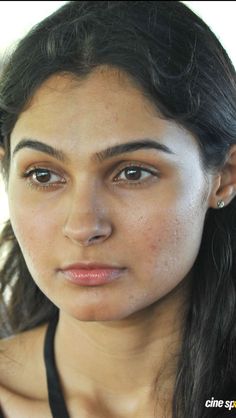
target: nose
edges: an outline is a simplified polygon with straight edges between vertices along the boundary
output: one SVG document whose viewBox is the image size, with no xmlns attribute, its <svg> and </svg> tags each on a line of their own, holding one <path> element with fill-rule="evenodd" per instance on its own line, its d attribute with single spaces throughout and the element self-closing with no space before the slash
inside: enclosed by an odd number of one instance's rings
<svg viewBox="0 0 236 418">
<path fill-rule="evenodd" d="M 106 210 L 104 202 L 98 191 L 93 191 L 89 188 L 83 193 L 81 192 L 76 194 L 70 201 L 66 219 L 63 229 L 63 235 L 77 245 L 86 247 L 92 245 L 104 242 L 112 233 L 112 225 L 108 215 L 108 211 Z"/>
</svg>

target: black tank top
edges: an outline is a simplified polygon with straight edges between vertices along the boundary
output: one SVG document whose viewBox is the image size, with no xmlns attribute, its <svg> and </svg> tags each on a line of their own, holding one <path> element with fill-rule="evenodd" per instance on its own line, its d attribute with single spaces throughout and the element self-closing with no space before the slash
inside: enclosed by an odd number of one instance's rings
<svg viewBox="0 0 236 418">
<path fill-rule="evenodd" d="M 44 349 L 44 360 L 46 371 L 47 382 L 48 392 L 48 398 L 52 416 L 54 418 L 70 418 L 69 415 L 64 398 L 61 385 L 60 380 L 56 366 L 55 361 L 54 345 L 54 341 L 55 333 L 58 321 L 58 314 L 53 317 L 48 326 L 45 338 Z"/>
</svg>

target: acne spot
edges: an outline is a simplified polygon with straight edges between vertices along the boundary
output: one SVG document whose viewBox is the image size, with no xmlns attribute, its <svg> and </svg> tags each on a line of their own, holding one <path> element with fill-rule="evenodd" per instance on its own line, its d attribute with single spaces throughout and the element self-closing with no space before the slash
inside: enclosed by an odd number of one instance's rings
<svg viewBox="0 0 236 418">
<path fill-rule="evenodd" d="M 150 247 L 151 252 L 153 252 L 157 251 L 158 247 L 158 244 L 156 243 L 152 243 L 151 242 Z"/>
</svg>

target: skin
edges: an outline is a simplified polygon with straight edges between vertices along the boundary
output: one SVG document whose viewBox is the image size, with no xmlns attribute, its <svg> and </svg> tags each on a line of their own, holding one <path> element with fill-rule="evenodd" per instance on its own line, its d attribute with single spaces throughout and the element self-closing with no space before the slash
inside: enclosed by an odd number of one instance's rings
<svg viewBox="0 0 236 418">
<path fill-rule="evenodd" d="M 154 106 L 126 75 L 102 66 L 80 83 L 69 75 L 54 75 L 39 88 L 30 104 L 19 117 L 11 136 L 11 163 L 8 186 L 10 216 L 13 228 L 32 276 L 39 287 L 60 308 L 60 317 L 55 342 L 56 358 L 71 418 L 78 417 L 78 408 L 90 417 L 115 418 L 153 416 L 154 400 L 153 390 L 155 379 L 159 375 L 157 386 L 159 391 L 158 412 L 162 413 L 165 405 L 169 414 L 185 312 L 188 306 L 188 294 L 191 269 L 198 254 L 206 212 L 222 198 L 227 203 L 233 198 L 236 160 L 234 148 L 230 156 L 230 162 L 221 174 L 214 175 L 204 172 L 196 139 L 189 133 L 172 122 L 161 119 Z M 9 366 L 2 371 L 0 397 L 9 417 L 20 418 L 19 410 L 33 418 L 50 416 L 47 403 L 47 393 L 41 352 L 46 327 L 40 327 L 3 343 L 18 364 L 14 369 L 13 377 Z M 97 287 L 82 287 L 68 282 L 58 269 L 84 260 L 110 264 L 126 269 L 119 279 L 106 285 Z M 137 140 L 137 138 L 149 138 L 169 147 L 173 154 L 150 149 L 143 149 L 116 156 L 103 161 L 95 160 L 96 153 L 115 145 Z M 14 149 L 23 138 L 33 138 L 61 150 L 67 159 L 63 162 L 42 152 L 28 148 L 21 149 L 13 156 Z M 37 180 L 22 177 L 24 173 L 36 168 L 50 169 L 52 186 L 46 189 L 34 187 Z M 124 168 L 138 165 L 139 183 L 126 179 Z M 26 383 L 22 389 L 22 372 Z"/>
</svg>

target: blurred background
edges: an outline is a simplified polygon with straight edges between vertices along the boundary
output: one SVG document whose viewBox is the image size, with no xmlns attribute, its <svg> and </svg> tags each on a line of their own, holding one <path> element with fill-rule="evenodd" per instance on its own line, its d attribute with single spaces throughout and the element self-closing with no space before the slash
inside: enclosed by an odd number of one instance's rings
<svg viewBox="0 0 236 418">
<path fill-rule="evenodd" d="M 32 26 L 63 5 L 67 1 L 0 1 L 0 74 L 3 61 L 7 60 L 7 57 L 11 52 L 19 39 L 23 37 Z M 228 53 L 236 68 L 236 30 L 235 26 L 236 8 L 236 1 L 182 1 L 207 23 L 216 35 Z M 8 219 L 8 207 L 6 195 L 3 182 L 0 176 L 0 229 L 5 219 Z"/>
</svg>

